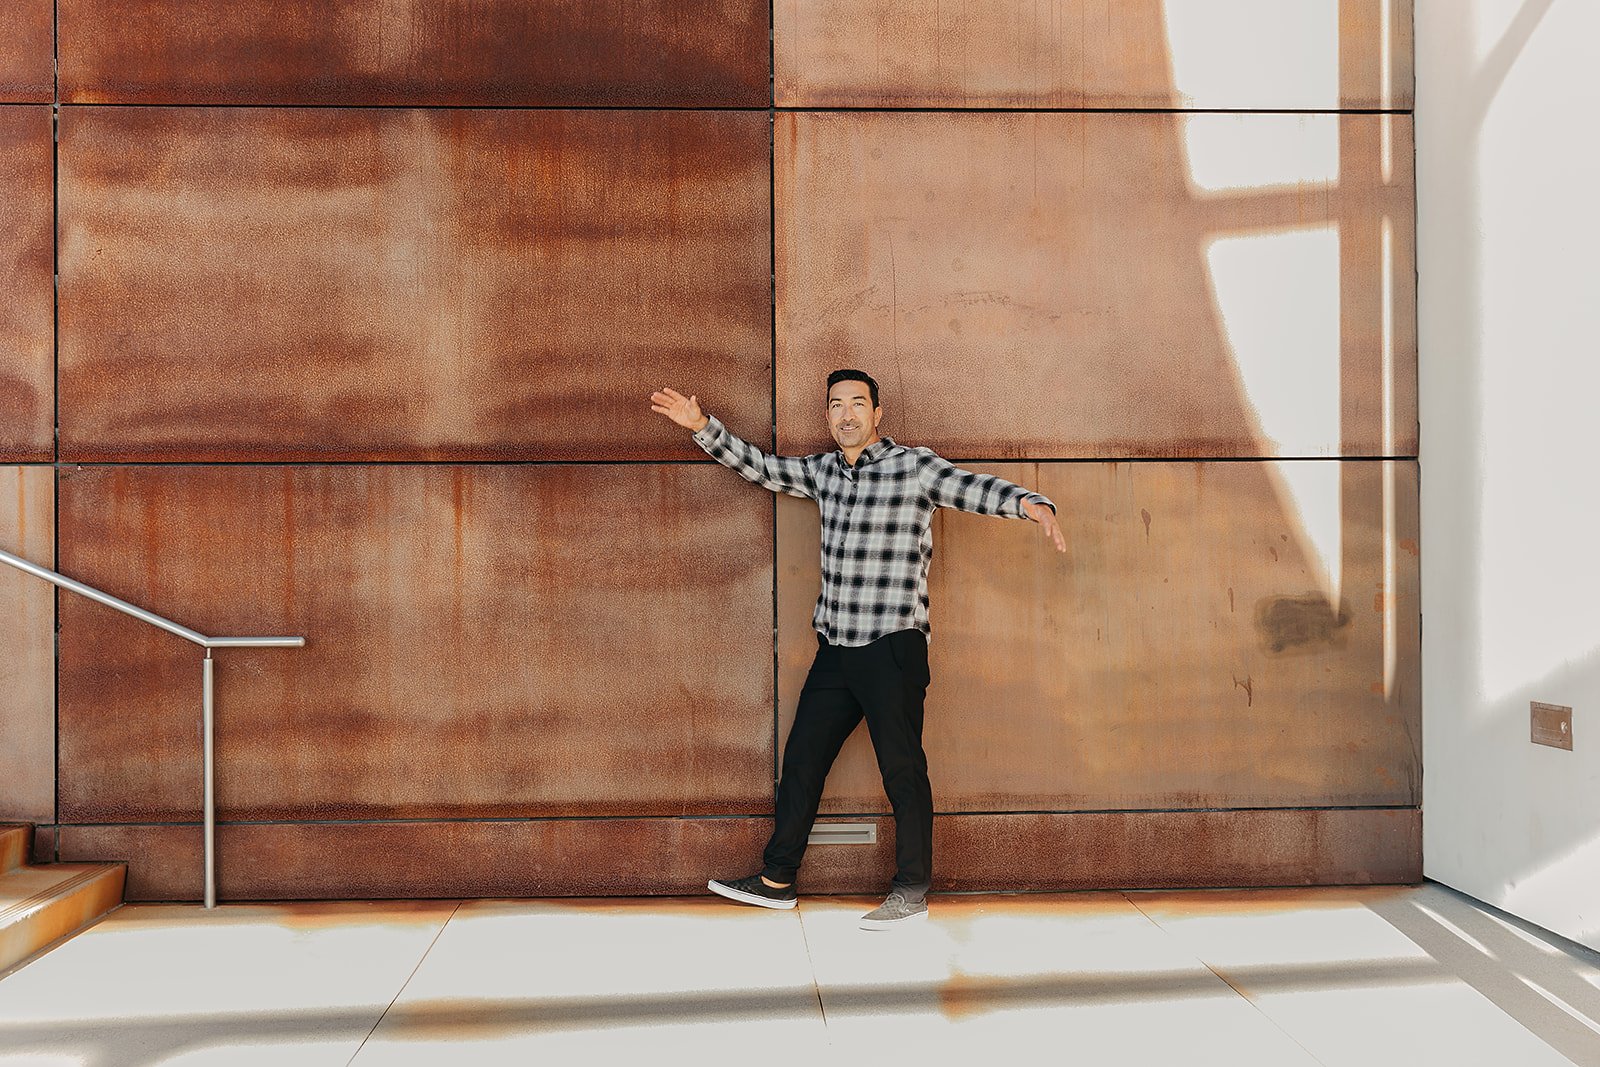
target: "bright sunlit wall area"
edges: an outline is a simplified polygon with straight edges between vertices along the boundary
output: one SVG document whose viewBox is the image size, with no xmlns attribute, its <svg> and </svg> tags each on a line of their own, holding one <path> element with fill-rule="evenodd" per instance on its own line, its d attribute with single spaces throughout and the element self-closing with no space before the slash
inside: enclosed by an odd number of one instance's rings
<svg viewBox="0 0 1600 1067">
<path fill-rule="evenodd" d="M 1418 231 L 1424 630 L 1424 874 L 1594 948 L 1600 945 L 1600 700 L 1600 567 L 1596 567 L 1593 406 L 1600 384 L 1596 355 L 1600 321 L 1595 254 L 1600 228 L 1593 197 L 1600 184 L 1600 148 L 1589 131 L 1600 102 L 1594 67 L 1600 5 L 1553 0 L 1418 0 L 1416 15 Z M 1531 743 L 1531 701 L 1572 707 L 1572 752 Z"/>
</svg>

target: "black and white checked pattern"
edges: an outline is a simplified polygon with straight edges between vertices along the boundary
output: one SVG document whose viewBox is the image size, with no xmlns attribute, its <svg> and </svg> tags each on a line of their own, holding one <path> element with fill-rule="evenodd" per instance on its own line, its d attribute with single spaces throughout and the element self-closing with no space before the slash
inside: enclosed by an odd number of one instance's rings
<svg viewBox="0 0 1600 1067">
<path fill-rule="evenodd" d="M 927 575 L 933 552 L 931 521 L 935 507 L 947 507 L 980 514 L 1027 519 L 1020 505 L 1026 500 L 1056 508 L 1049 499 L 995 476 L 962 470 L 925 447 L 908 448 L 884 437 L 865 448 L 852 468 L 839 450 L 800 457 L 771 456 L 733 434 L 712 415 L 693 439 L 712 457 L 749 480 L 770 490 L 816 500 L 821 514 L 821 592 L 813 616 L 813 627 L 832 644 L 861 646 L 893 631 L 914 627 L 929 634 Z"/>
</svg>

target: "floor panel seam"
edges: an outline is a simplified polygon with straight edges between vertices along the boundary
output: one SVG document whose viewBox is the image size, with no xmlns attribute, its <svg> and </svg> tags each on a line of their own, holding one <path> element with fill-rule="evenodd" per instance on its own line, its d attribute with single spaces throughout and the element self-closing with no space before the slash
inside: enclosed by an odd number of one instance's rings
<svg viewBox="0 0 1600 1067">
<path fill-rule="evenodd" d="M 809 971 L 825 1031 L 828 1029 L 825 1007 L 820 992 L 820 985 L 815 970 L 815 963 L 809 947 L 809 939 L 805 930 L 803 918 L 803 909 L 796 907 L 796 916 L 802 936 L 802 942 L 806 952 Z"/>
<path fill-rule="evenodd" d="M 460 910 L 463 902 L 457 901 L 451 911 L 425 949 L 415 965 L 391 1000 L 358 1045 L 350 1058 L 346 1063 L 346 1067 L 350 1067 L 385 1018 L 413 979 L 450 922 Z"/>
<path fill-rule="evenodd" d="M 1289 1040 L 1303 1051 L 1311 1062 L 1327 1067 L 1326 1063 L 1309 1049 L 1293 1034 L 1271 1017 L 1253 1000 L 1224 975 L 1203 958 L 1194 954 L 1195 959 L 1222 982 L 1257 1013 L 1269 1026 L 1281 1033 Z M 1164 935 L 1176 939 L 1172 932 L 1168 930 L 1156 919 L 1147 912 L 1127 893 L 1122 893 L 1123 898 Z"/>
</svg>

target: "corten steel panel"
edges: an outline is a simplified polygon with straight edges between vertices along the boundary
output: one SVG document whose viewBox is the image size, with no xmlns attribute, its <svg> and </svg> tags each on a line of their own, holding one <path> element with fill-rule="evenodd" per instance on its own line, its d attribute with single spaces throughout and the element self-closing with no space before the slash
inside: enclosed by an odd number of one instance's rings
<svg viewBox="0 0 1600 1067">
<path fill-rule="evenodd" d="M 0 461 L 39 461 L 54 458 L 54 312 L 52 116 L 50 107 L 0 106 L 0 282 L 6 297 L 0 304 Z"/>
<path fill-rule="evenodd" d="M 52 0 L 0 0 L 0 92 L 0 102 L 52 102 L 55 93 L 53 21 L 54 11 Z"/>
<path fill-rule="evenodd" d="M 55 594 L 50 583 L 0 563 L 0 821 L 52 822 L 55 810 L 55 675 L 54 652 Z M 54 570 L 54 470 L 43 466 L 0 466 L 0 549 Z"/>
<path fill-rule="evenodd" d="M 782 0 L 774 4 L 775 89 L 780 106 L 1294 109 L 1410 109 L 1413 101 L 1412 3 L 1408 0 L 1300 0 L 1291 4 L 1264 4 L 1256 0 L 1116 0 L 1051 0 L 1025 5 L 993 3 L 939 4 L 916 0 Z"/>
<path fill-rule="evenodd" d="M 1057 504 L 1069 551 L 1058 555 L 1034 523 L 939 510 L 929 587 L 932 636 L 924 739 L 936 809 L 942 812 L 1420 804 L 1420 645 L 1417 466 L 1410 461 L 1286 461 L 1282 462 L 971 464 L 1046 494 Z M 778 506 L 780 738 L 786 738 L 816 646 L 809 615 L 819 587 L 817 513 L 809 501 L 782 497 Z M 826 812 L 888 811 L 867 732 L 861 726 L 845 745 L 823 795 Z"/>
<path fill-rule="evenodd" d="M 217 831 L 218 895 L 225 900 L 579 896 L 704 893 L 707 877 L 756 865 L 771 828 L 771 818 L 635 819 L 326 824 L 223 825 Z M 199 826 L 62 826 L 62 859 L 95 856 L 128 861 L 128 900 L 193 900 L 202 897 L 202 838 Z"/>
<path fill-rule="evenodd" d="M 167 0 L 60 0 L 61 97 L 73 103 L 209 103 L 757 107 L 769 102 L 767 5 L 759 0 L 498 0 L 487 4 L 468 0 L 269 0 L 214 6 L 204 19 Z"/>
<path fill-rule="evenodd" d="M 1076 890 L 1127 888 L 1265 886 L 1333 884 L 1409 883 L 1421 880 L 1421 814 L 1418 808 L 993 814 L 939 815 L 934 820 L 933 886 L 937 890 Z M 894 825 L 891 817 L 881 818 L 877 845 L 810 847 L 796 882 L 802 893 L 882 892 L 894 874 Z"/>
<path fill-rule="evenodd" d="M 769 138 L 765 115 L 733 112 L 299 110 L 67 108 L 61 121 L 61 428 L 63 457 L 82 460 L 551 459 L 705 459 L 685 434 L 649 410 L 649 392 L 673 381 L 712 381 L 736 426 L 770 423 Z"/>
<path fill-rule="evenodd" d="M 687 819 L 683 818 L 496 822 L 226 825 L 218 828 L 219 897 L 226 900 L 691 894 L 703 892 L 707 873 L 743 870 L 757 863 L 772 822 L 761 818 Z M 1420 812 L 1415 808 L 1379 810 L 1164 812 L 938 816 L 935 820 L 935 890 L 1069 889 L 1403 883 L 1421 880 Z M 61 826 L 61 860 L 128 862 L 127 900 L 197 900 L 202 895 L 202 844 L 199 826 Z M 807 893 L 880 893 L 893 875 L 893 821 L 883 820 L 877 846 L 811 845 L 797 882 Z"/>
<path fill-rule="evenodd" d="M 1414 455 L 1417 436 L 1412 124 L 1408 115 L 841 113 L 780 113 L 776 129 L 778 445 L 787 453 L 827 447 L 821 384 L 832 368 L 856 365 L 879 379 L 903 435 L 954 457 L 1003 458 Z"/>
<path fill-rule="evenodd" d="M 66 573 L 211 635 L 305 635 L 302 649 L 227 649 L 216 653 L 218 817 L 233 819 L 503 817 L 586 814 L 770 813 L 772 793 L 771 508 L 759 495 L 729 497 L 723 469 L 707 464 L 666 465 L 194 467 L 87 468 L 62 473 L 60 543 Z M 60 640 L 60 806 L 62 822 L 193 820 L 200 808 L 200 649 L 91 602 L 63 602 Z"/>
</svg>

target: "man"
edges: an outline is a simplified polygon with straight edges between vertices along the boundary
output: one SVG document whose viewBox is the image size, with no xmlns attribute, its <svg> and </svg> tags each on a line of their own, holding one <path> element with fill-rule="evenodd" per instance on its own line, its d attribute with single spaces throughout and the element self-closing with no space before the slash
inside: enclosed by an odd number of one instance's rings
<svg viewBox="0 0 1600 1067">
<path fill-rule="evenodd" d="M 707 888 L 734 901 L 772 908 L 794 908 L 797 900 L 794 882 L 819 805 L 825 778 L 846 739 L 865 715 L 885 790 L 895 815 L 897 871 L 885 903 L 861 919 L 862 929 L 888 929 L 927 917 L 926 894 L 931 885 L 932 797 L 921 740 L 925 691 L 929 682 L 927 573 L 932 554 L 931 518 L 936 507 L 1037 521 L 1060 552 L 1067 548 L 1050 500 L 997 477 L 961 470 L 926 448 L 906 448 L 877 433 L 883 415 L 876 382 L 863 371 L 843 369 L 827 378 L 827 418 L 837 451 L 800 457 L 769 456 L 731 433 L 717 419 L 703 414 L 696 398 L 665 388 L 652 394 L 652 409 L 694 432 L 694 440 L 715 459 L 766 489 L 817 500 L 822 521 L 821 590 L 812 619 L 819 643 L 785 746 L 776 802 L 775 827 L 763 854 L 763 870 L 744 878 L 709 881 Z"/>
</svg>

